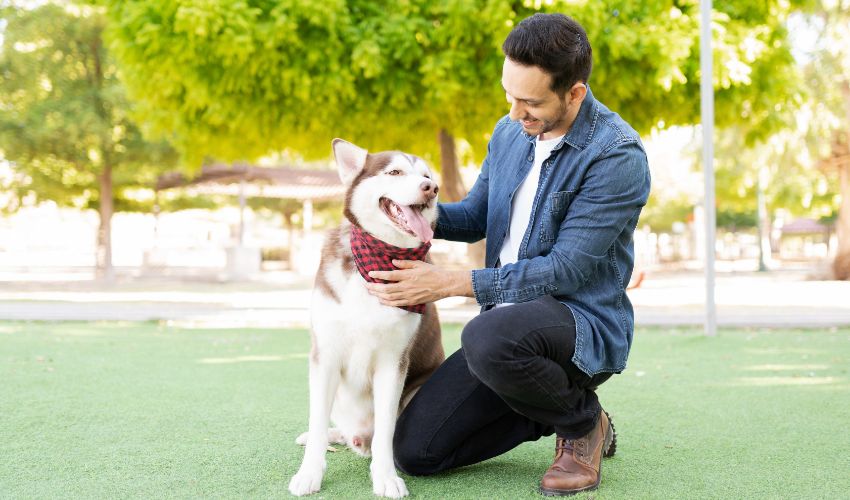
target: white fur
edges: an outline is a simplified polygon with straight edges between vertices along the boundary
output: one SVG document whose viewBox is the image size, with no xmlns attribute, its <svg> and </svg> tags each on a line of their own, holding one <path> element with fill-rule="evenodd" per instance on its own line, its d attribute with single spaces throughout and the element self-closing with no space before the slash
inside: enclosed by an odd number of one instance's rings
<svg viewBox="0 0 850 500">
<path fill-rule="evenodd" d="M 330 441 L 343 441 L 355 452 L 372 458 L 370 469 L 374 494 L 394 498 L 409 495 L 404 482 L 397 474 L 393 460 L 392 443 L 406 372 L 400 363 L 419 326 L 422 316 L 399 308 L 384 306 L 366 290 L 363 278 L 356 272 L 346 272 L 339 258 L 323 264 L 320 270 L 340 301 L 328 296 L 318 287 L 314 290 L 311 308 L 311 322 L 318 359 L 311 356 L 309 377 L 310 395 L 309 431 L 298 438 L 307 444 L 302 465 L 289 484 L 289 492 L 299 496 L 319 491 L 326 467 L 325 454 Z M 393 245 L 410 248 L 422 244 L 417 238 L 399 230 L 379 209 L 379 198 L 386 197 L 405 205 L 422 203 L 420 183 L 431 177 L 427 165 L 417 158 L 399 152 L 383 172 L 360 182 L 351 196 L 350 209 L 365 230 Z M 354 145 L 336 140 L 334 147 L 343 180 L 356 178 L 357 166 L 348 163 L 366 160 Z M 432 223 L 436 218 L 436 199 L 423 215 Z M 388 175 L 393 168 L 402 171 L 404 175 Z M 332 419 L 337 428 L 328 428 Z"/>
</svg>

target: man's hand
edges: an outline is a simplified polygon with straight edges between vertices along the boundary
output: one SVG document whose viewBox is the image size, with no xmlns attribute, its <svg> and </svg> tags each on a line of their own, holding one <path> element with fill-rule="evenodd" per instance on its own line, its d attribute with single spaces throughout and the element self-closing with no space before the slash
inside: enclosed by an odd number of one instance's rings
<svg viewBox="0 0 850 500">
<path fill-rule="evenodd" d="M 434 265 L 420 261 L 398 260 L 393 260 L 393 265 L 400 269 L 392 271 L 370 271 L 368 276 L 392 282 L 386 284 L 366 282 L 366 286 L 370 294 L 377 296 L 382 304 L 392 306 L 404 306 L 421 304 L 452 296 L 461 296 L 470 297 L 474 296 L 470 271 L 457 271 L 445 270 Z"/>
</svg>

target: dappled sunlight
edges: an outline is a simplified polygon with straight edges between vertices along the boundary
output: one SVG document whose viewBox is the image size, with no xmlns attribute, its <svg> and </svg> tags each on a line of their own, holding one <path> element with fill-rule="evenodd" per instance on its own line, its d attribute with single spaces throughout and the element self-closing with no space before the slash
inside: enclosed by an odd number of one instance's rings
<svg viewBox="0 0 850 500">
<path fill-rule="evenodd" d="M 830 368 L 830 365 L 818 364 L 765 364 L 761 365 L 754 365 L 741 368 L 745 371 L 782 371 L 805 370 L 825 370 Z"/>
<path fill-rule="evenodd" d="M 309 353 L 295 353 L 297 354 L 283 355 L 284 356 L 277 355 L 261 356 L 263 355 L 249 356 L 239 356 L 228 358 L 203 358 L 197 361 L 199 364 L 228 364 L 248 362 L 258 362 L 283 361 L 297 359 L 306 359 L 309 357 Z"/>
<path fill-rule="evenodd" d="M 839 382 L 843 382 L 843 379 L 835 377 L 815 377 L 809 376 L 805 377 L 783 376 L 777 376 L 775 377 L 740 377 L 733 381 L 731 385 L 740 386 L 754 386 L 758 387 L 781 386 L 800 386 L 823 385 L 834 384 Z"/>
<path fill-rule="evenodd" d="M 0 334 L 11 334 L 20 333 L 23 329 L 19 326 L 7 325 L 0 325 Z"/>
<path fill-rule="evenodd" d="M 767 347 L 763 348 L 747 348 L 742 350 L 749 354 L 774 356 L 788 354 L 799 354 L 805 356 L 817 356 L 825 354 L 825 351 L 816 349 L 797 347 Z"/>
<path fill-rule="evenodd" d="M 55 335 L 78 337 L 94 337 L 107 335 L 110 333 L 100 328 L 92 328 L 90 324 L 84 324 L 77 327 L 64 327 L 60 330 L 49 332 Z"/>
</svg>

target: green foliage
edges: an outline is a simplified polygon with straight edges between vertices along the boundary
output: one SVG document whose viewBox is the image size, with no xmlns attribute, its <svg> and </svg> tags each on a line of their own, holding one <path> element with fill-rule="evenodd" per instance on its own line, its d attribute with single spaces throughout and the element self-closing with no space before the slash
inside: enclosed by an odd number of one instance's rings
<svg viewBox="0 0 850 500">
<path fill-rule="evenodd" d="M 694 206 L 694 201 L 684 197 L 666 200 L 660 198 L 654 194 L 651 194 L 647 204 L 641 212 L 640 223 L 642 225 L 646 224 L 656 232 L 671 232 L 674 223 L 684 223 L 689 220 L 693 212 Z"/>
<path fill-rule="evenodd" d="M 153 124 L 152 131 L 173 141 L 192 163 L 208 156 L 226 160 L 249 159 L 274 151 L 292 149 L 308 157 L 327 157 L 331 138 L 341 136 L 372 149 L 404 148 L 434 161 L 438 157 L 436 134 L 442 128 L 470 144 L 470 159 L 481 160 L 492 125 L 507 109 L 499 82 L 502 62 L 501 43 L 514 24 L 537 10 L 562 11 L 579 20 L 588 29 L 597 62 L 590 82 L 597 96 L 644 133 L 657 125 L 691 124 L 699 120 L 698 2 L 664 0 L 627 2 L 464 0 L 377 2 L 364 0 L 316 2 L 308 0 L 229 1 L 111 0 L 107 2 L 113 23 L 109 35 L 131 95 L 138 103 L 138 115 Z M 737 1 L 717 2 L 714 18 L 717 115 L 720 125 L 742 124 L 749 144 L 779 128 L 787 115 L 775 115 L 774 110 L 794 106 L 794 75 L 783 23 L 793 3 L 766 0 L 744 7 Z"/>
<path fill-rule="evenodd" d="M 744 133 L 740 128 L 734 127 L 716 132 L 715 149 L 715 188 L 717 203 L 717 226 L 722 227 L 751 227 L 757 224 L 757 208 L 758 186 L 761 181 L 767 212 L 775 216 L 779 208 L 793 217 L 810 217 L 817 218 L 832 213 L 837 207 L 834 182 L 822 171 L 814 168 L 809 158 L 804 139 L 808 132 L 805 126 L 795 124 L 786 128 L 770 137 L 767 141 L 760 141 L 747 148 Z"/>
<path fill-rule="evenodd" d="M 132 96 L 139 102 L 139 115 L 151 120 L 160 136 L 167 136 L 195 162 L 205 155 L 225 159 L 253 158 L 271 151 L 293 149 L 308 158 L 329 156 L 331 138 L 341 135 L 365 146 L 375 148 L 403 147 L 433 157 L 436 152 L 436 132 L 440 126 L 474 142 L 480 151 L 486 139 L 480 123 L 492 124 L 502 110 L 491 105 L 501 94 L 497 80 L 501 61 L 496 56 L 498 45 L 510 27 L 504 21 L 512 17 L 507 2 L 413 1 L 384 6 L 370 2 L 329 2 L 295 1 L 258 3 L 186 1 L 111 2 L 113 48 L 123 64 L 123 74 Z"/>
<path fill-rule="evenodd" d="M 579 19 L 584 21 L 593 44 L 596 66 L 591 80 L 595 83 L 594 92 L 605 102 L 643 133 L 662 122 L 663 126 L 698 123 L 700 114 L 699 28 L 700 24 L 699 1 L 611 2 L 587 2 Z M 767 136 L 787 124 L 788 115 L 776 115 L 775 110 L 793 107 L 797 99 L 796 77 L 784 25 L 791 8 L 788 2 L 764 1 L 744 7 L 740 1 L 727 0 L 714 3 L 712 22 L 714 62 L 715 116 L 718 127 L 743 126 L 747 145 Z"/>
<path fill-rule="evenodd" d="M 34 8 L 6 7 L 0 9 L 0 18 L 5 20 L 0 66 L 0 152 L 11 162 L 19 180 L 14 187 L 18 198 L 31 195 L 37 200 L 52 200 L 62 205 L 92 208 L 99 205 L 98 177 L 106 167 L 113 170 L 113 181 L 120 195 L 125 187 L 151 185 L 158 172 L 176 163 L 176 153 L 164 143 L 147 143 L 129 116 L 129 105 L 116 73 L 116 66 L 106 52 L 101 36 L 106 21 L 101 8 L 63 3 L 42 5 Z M 118 199 L 119 206 L 131 207 L 134 201 Z"/>
<path fill-rule="evenodd" d="M 756 228 L 758 225 L 758 215 L 756 210 L 746 211 L 737 211 L 722 209 L 718 209 L 716 215 L 716 225 L 720 228 L 725 228 L 732 231 L 749 228 Z"/>
</svg>

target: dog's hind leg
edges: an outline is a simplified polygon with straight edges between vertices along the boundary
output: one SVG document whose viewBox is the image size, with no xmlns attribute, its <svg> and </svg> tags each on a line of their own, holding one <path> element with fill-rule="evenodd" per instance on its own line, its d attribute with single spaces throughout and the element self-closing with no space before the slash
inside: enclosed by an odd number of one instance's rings
<svg viewBox="0 0 850 500">
<path fill-rule="evenodd" d="M 329 444 L 346 444 L 345 438 L 340 430 L 333 427 L 328 429 L 328 440 Z M 295 442 L 300 445 L 305 446 L 307 443 L 309 432 L 304 432 L 296 438 Z"/>
<path fill-rule="evenodd" d="M 398 475 L 396 471 L 393 456 L 392 445 L 400 398 L 406 373 L 399 365 L 398 358 L 393 359 L 379 359 L 376 364 L 373 382 L 374 414 L 374 434 L 371 447 L 373 459 L 370 466 L 374 495 L 396 498 L 407 496 L 408 491 L 404 482 Z"/>
<path fill-rule="evenodd" d="M 325 456 L 328 445 L 328 438 L 329 418 L 335 396 L 340 379 L 339 364 L 329 359 L 325 358 L 321 364 L 311 359 L 310 363 L 309 384 L 309 422 L 305 453 L 299 470 L 289 483 L 289 490 L 293 495 L 300 496 L 309 494 L 319 491 L 326 466 Z"/>
<path fill-rule="evenodd" d="M 340 385 L 331 415 L 331 419 L 338 428 L 349 448 L 360 456 L 368 457 L 371 453 L 371 445 L 373 432 L 374 412 L 374 403 L 371 388 L 371 384 L 366 382 L 367 378 L 365 372 L 361 373 L 357 371 L 347 370 L 348 378 L 344 379 Z M 363 375 L 362 379 L 358 379 L 358 375 Z"/>
</svg>

